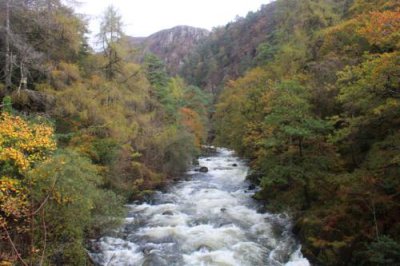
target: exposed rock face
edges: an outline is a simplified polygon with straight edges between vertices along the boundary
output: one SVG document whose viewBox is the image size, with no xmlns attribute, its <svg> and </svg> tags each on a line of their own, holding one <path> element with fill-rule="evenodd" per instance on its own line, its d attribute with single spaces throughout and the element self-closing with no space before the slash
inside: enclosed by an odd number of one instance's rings
<svg viewBox="0 0 400 266">
<path fill-rule="evenodd" d="M 165 62 L 169 74 L 176 75 L 191 51 L 199 42 L 210 34 L 208 30 L 187 26 L 178 26 L 173 28 L 160 31 L 144 38 L 142 37 L 130 37 L 130 43 L 140 51 L 138 57 L 139 61 L 143 59 L 144 54 L 150 52 L 156 55 Z"/>
</svg>

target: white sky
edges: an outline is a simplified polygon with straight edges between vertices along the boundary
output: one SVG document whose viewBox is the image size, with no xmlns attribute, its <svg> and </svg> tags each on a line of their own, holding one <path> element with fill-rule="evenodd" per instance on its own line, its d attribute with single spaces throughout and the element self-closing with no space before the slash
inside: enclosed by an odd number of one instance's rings
<svg viewBox="0 0 400 266">
<path fill-rule="evenodd" d="M 127 35 L 138 37 L 144 37 L 163 29 L 167 29 L 179 25 L 186 25 L 204 28 L 211 30 L 214 27 L 224 25 L 234 20 L 237 15 L 244 16 L 250 11 L 257 11 L 262 4 L 266 4 L 272 0 L 79 0 L 82 4 L 77 8 L 77 12 L 89 15 L 91 20 L 89 28 L 92 32 L 92 36 L 98 32 L 99 28 L 99 19 L 106 7 L 112 4 L 118 9 L 121 15 L 125 26 L 124 30 Z"/>
</svg>

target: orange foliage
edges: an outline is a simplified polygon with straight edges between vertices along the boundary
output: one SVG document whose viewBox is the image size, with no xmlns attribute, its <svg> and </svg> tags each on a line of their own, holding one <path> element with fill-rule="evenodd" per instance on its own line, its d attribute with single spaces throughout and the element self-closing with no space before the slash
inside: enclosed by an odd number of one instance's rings
<svg viewBox="0 0 400 266">
<path fill-rule="evenodd" d="M 372 44 L 382 47 L 389 46 L 393 47 L 400 48 L 400 11 L 392 11 L 376 12 L 371 12 L 365 19 L 365 26 L 360 29 L 359 33 L 364 37 Z"/>
<path fill-rule="evenodd" d="M 200 117 L 198 113 L 191 109 L 186 107 L 184 107 L 180 109 L 180 111 L 182 124 L 185 126 L 188 131 L 192 133 L 195 137 L 195 146 L 200 147 L 204 137 L 204 132 L 205 130 Z"/>
</svg>

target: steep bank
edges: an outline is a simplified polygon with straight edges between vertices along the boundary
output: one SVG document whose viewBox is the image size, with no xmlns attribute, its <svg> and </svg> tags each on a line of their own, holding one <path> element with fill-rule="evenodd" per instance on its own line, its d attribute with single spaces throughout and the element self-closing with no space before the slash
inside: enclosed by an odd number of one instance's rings
<svg viewBox="0 0 400 266">
<path fill-rule="evenodd" d="M 268 209 L 279 211 L 287 210 L 294 215 L 296 222 L 295 230 L 301 239 L 305 256 L 317 265 L 398 265 L 400 261 L 399 195 L 400 189 L 398 176 L 400 167 L 398 147 L 399 141 L 399 81 L 400 59 L 399 55 L 400 7 L 398 1 L 310 1 L 282 1 L 275 1 L 274 16 L 277 20 L 277 26 L 272 33 L 273 39 L 265 43 L 265 60 L 255 68 L 250 68 L 242 77 L 225 80 L 217 101 L 214 122 L 217 144 L 231 148 L 247 158 L 262 189 L 255 196 L 266 201 Z"/>
</svg>

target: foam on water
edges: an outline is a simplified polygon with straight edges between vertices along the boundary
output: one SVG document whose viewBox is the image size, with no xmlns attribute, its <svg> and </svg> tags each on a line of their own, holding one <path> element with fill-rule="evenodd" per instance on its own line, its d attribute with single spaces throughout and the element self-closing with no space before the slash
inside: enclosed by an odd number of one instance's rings
<svg viewBox="0 0 400 266">
<path fill-rule="evenodd" d="M 245 162 L 234 156 L 232 151 L 219 148 L 216 155 L 199 159 L 200 165 L 209 168 L 208 173 L 202 173 L 192 170 L 187 173 L 192 177 L 189 181 L 179 182 L 166 193 L 157 193 L 151 203 L 135 204 L 128 205 L 129 213 L 124 224 L 115 237 L 104 237 L 98 241 L 93 243 L 93 252 L 90 254 L 94 261 L 100 265 L 126 266 L 131 265 L 152 265 L 156 266 L 167 265 L 236 265 L 240 266 L 267 265 L 306 266 L 310 265 L 307 259 L 303 258 L 300 247 L 293 237 L 290 232 L 290 220 L 287 215 L 282 214 L 260 213 L 255 210 L 260 206 L 252 198 L 254 191 L 247 190 L 249 185 L 245 179 L 248 169 Z"/>
</svg>

